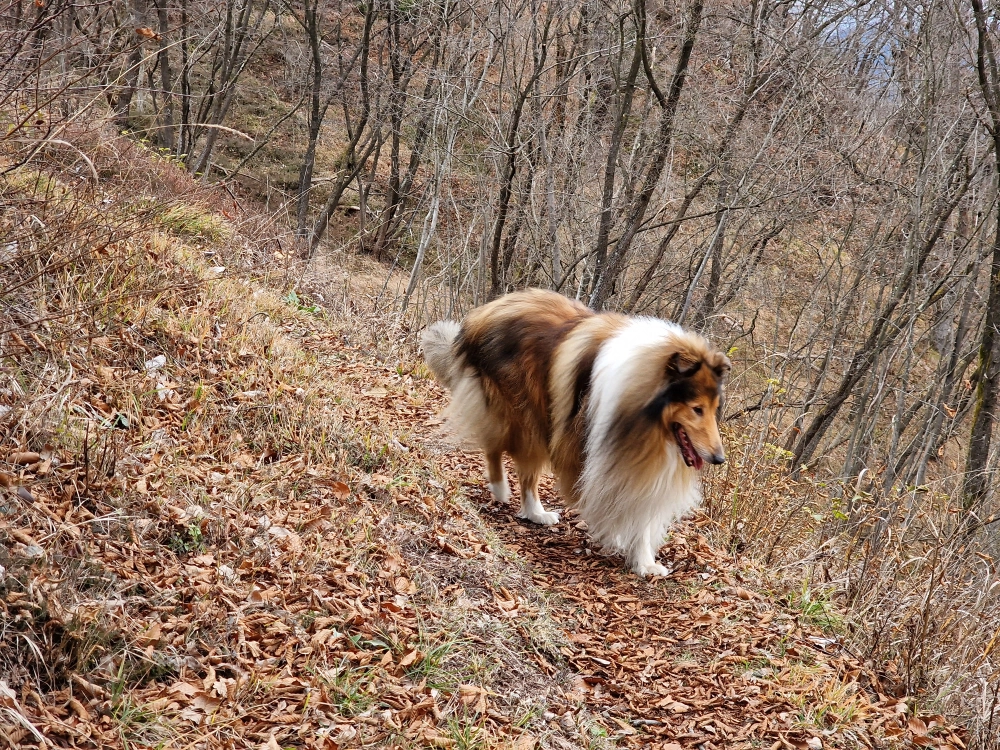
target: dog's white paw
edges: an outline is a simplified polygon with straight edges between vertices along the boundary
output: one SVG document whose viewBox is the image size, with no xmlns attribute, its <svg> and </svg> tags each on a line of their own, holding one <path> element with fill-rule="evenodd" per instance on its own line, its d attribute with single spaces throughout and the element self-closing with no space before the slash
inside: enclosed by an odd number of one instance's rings
<svg viewBox="0 0 1000 750">
<path fill-rule="evenodd" d="M 637 564 L 633 566 L 633 571 L 638 575 L 642 577 L 667 577 L 673 572 L 670 568 L 654 562 L 646 564 Z"/>
<path fill-rule="evenodd" d="M 522 508 L 517 515 L 518 518 L 526 519 L 538 524 L 548 526 L 558 524 L 560 517 L 558 512 L 539 510 L 541 511 L 533 511 Z"/>
<path fill-rule="evenodd" d="M 509 486 L 506 481 L 501 481 L 499 482 L 492 482 L 488 485 L 491 492 L 496 500 L 501 503 L 505 503 L 509 500 L 511 495 Z"/>
</svg>

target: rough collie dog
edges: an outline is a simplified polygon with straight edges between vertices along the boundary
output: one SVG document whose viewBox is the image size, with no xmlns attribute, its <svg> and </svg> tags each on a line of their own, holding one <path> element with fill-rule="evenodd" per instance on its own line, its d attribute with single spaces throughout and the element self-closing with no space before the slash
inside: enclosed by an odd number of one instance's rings
<svg viewBox="0 0 1000 750">
<path fill-rule="evenodd" d="M 660 319 L 597 313 L 554 292 L 530 290 L 507 295 L 471 312 L 462 323 L 441 320 L 423 332 L 424 357 L 433 374 L 453 392 L 448 421 L 459 434 L 476 442 L 486 455 L 489 486 L 497 500 L 506 501 L 510 495 L 501 454 L 511 454 L 522 490 L 519 517 L 544 525 L 558 523 L 558 513 L 545 510 L 537 497 L 540 473 L 551 467 L 569 504 L 575 505 L 594 539 L 610 551 L 624 554 L 637 575 L 667 575 L 669 571 L 654 560 L 668 526 L 700 501 L 699 472 L 706 462 L 721 464 L 726 460 L 717 422 L 730 360 L 701 337 Z"/>
</svg>

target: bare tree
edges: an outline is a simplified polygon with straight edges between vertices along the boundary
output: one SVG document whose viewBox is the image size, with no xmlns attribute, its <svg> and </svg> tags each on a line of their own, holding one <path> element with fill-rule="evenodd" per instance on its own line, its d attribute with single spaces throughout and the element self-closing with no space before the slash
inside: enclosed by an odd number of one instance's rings
<svg viewBox="0 0 1000 750">
<path fill-rule="evenodd" d="M 989 493 L 991 485 L 989 463 L 991 442 L 1000 388 L 1000 354 L 997 350 L 1000 345 L 1000 203 L 998 203 L 995 234 L 992 246 L 992 260 L 988 267 L 988 296 L 979 348 L 976 375 L 976 397 L 966 465 L 963 505 L 966 510 L 978 510 Z M 976 66 L 981 94 L 985 103 L 989 119 L 987 127 L 993 146 L 997 179 L 1000 180 L 1000 74 L 982 0 L 972 0 L 977 33 Z"/>
<path fill-rule="evenodd" d="M 674 120 L 686 78 L 689 64 L 701 21 L 704 7 L 701 0 L 694 0 L 691 5 L 685 25 L 683 39 L 667 95 L 661 103 L 662 111 L 659 129 L 653 147 L 653 151 L 643 173 L 642 186 L 628 210 L 626 223 L 611 255 L 596 269 L 594 289 L 590 297 L 590 305 L 600 310 L 612 292 L 620 274 L 632 242 L 641 225 L 666 163 L 673 142 Z M 601 253 L 601 247 L 597 247 L 597 253 Z M 640 41 L 644 43 L 644 34 Z"/>
</svg>

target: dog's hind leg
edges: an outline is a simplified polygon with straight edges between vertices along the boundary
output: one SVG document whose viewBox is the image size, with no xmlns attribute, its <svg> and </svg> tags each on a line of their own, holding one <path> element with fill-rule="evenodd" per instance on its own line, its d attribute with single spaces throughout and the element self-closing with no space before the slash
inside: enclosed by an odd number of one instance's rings
<svg viewBox="0 0 1000 750">
<path fill-rule="evenodd" d="M 521 507 L 516 516 L 543 525 L 552 525 L 559 522 L 559 512 L 545 511 L 538 497 L 539 470 L 535 468 L 528 469 L 518 465 L 518 473 L 521 491 Z"/>
<path fill-rule="evenodd" d="M 502 503 L 507 502 L 510 497 L 510 491 L 502 459 L 502 451 L 487 452 L 487 461 L 488 479 L 489 487 L 496 500 Z"/>
</svg>

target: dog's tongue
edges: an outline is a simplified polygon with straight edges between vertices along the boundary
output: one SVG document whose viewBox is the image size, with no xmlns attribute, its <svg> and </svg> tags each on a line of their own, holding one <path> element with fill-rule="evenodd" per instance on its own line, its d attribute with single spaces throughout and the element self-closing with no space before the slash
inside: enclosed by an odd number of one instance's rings
<svg viewBox="0 0 1000 750">
<path fill-rule="evenodd" d="M 687 433 L 682 427 L 678 426 L 677 429 L 678 442 L 685 462 L 688 466 L 700 471 L 704 464 L 702 457 L 694 448 Z"/>
<path fill-rule="evenodd" d="M 693 453 L 693 468 L 699 471 L 703 468 L 704 462 L 700 454 L 696 451 L 692 451 Z"/>
</svg>

